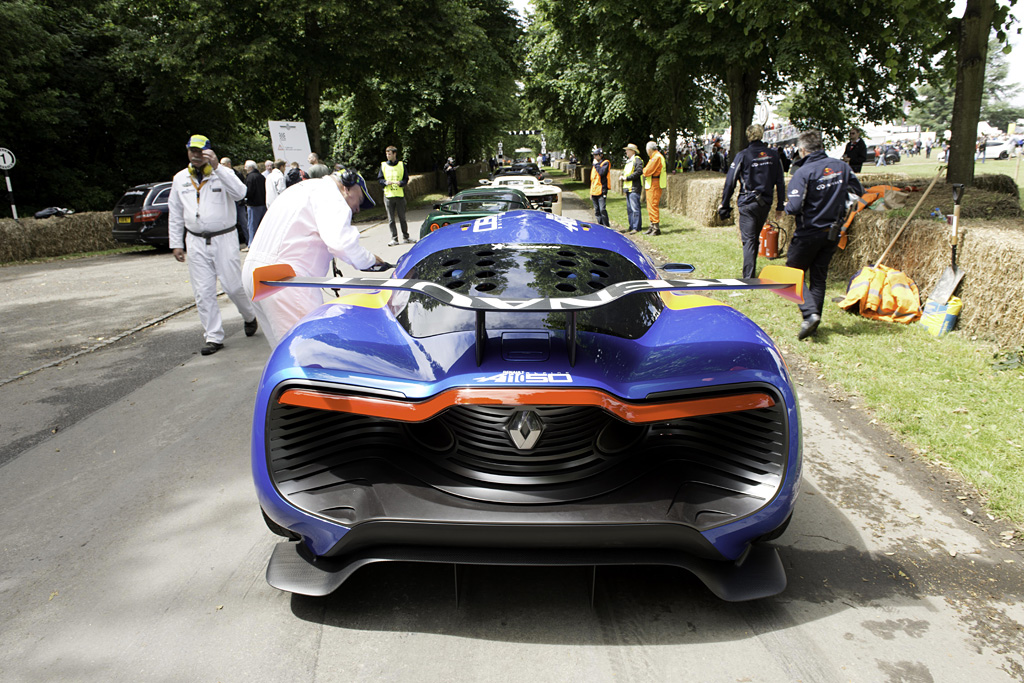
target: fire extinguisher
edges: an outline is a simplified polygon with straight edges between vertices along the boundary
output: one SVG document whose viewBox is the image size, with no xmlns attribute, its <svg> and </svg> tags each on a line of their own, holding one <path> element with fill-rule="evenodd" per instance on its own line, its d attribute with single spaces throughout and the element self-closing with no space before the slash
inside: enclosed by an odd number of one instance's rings
<svg viewBox="0 0 1024 683">
<path fill-rule="evenodd" d="M 773 259 L 779 257 L 779 243 L 780 227 L 775 223 L 768 220 L 760 232 L 759 241 L 758 255 L 765 258 Z"/>
</svg>

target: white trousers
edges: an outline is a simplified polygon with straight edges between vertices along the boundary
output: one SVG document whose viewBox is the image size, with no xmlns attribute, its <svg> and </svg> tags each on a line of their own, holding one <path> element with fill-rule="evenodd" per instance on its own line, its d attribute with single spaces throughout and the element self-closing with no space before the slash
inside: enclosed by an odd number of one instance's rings
<svg viewBox="0 0 1024 683">
<path fill-rule="evenodd" d="M 187 250 L 186 261 L 201 323 L 204 329 L 205 341 L 222 344 L 225 337 L 220 310 L 217 300 L 217 279 L 246 322 L 256 318 L 256 312 L 242 285 L 240 253 L 237 231 L 212 237 L 208 246 L 205 239 L 186 232 L 185 236 Z"/>
</svg>

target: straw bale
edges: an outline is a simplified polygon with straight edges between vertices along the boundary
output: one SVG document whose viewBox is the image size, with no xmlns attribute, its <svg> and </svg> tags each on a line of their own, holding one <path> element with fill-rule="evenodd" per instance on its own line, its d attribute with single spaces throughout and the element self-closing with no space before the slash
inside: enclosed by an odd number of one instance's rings
<svg viewBox="0 0 1024 683">
<path fill-rule="evenodd" d="M 961 235 L 958 250 L 958 267 L 967 273 L 958 292 L 965 305 L 957 328 L 965 333 L 993 339 L 1005 346 L 1017 344 L 1024 335 L 1024 245 L 1018 229 L 1010 226 L 1011 221 L 989 223 L 961 222 Z M 907 227 L 886 258 L 885 265 L 901 270 L 916 282 L 924 301 L 951 262 L 948 225 L 943 221 L 915 219 Z M 830 278 L 848 280 L 861 268 L 875 263 L 905 219 L 872 212 L 862 212 L 851 227 L 849 243 L 846 250 L 837 251 L 830 269 Z"/>
<path fill-rule="evenodd" d="M 981 175 L 975 176 L 973 187 L 980 190 L 984 190 L 1008 195 L 1014 198 L 1019 198 L 1019 189 L 1015 181 L 1011 176 L 1003 174 L 993 174 L 991 175 Z"/>
<path fill-rule="evenodd" d="M 90 212 L 39 220 L 27 218 L 16 221 L 9 219 L 0 220 L 0 262 L 6 262 L 60 256 L 71 253 L 106 250 L 120 246 L 112 239 L 112 218 L 110 212 Z"/>
<path fill-rule="evenodd" d="M 719 226 L 735 224 L 735 210 L 730 220 L 723 222 L 717 217 L 717 210 L 720 204 L 726 176 L 720 173 L 710 172 L 696 172 L 669 175 L 668 184 L 663 193 L 663 201 L 667 207 L 681 212 L 702 225 L 709 226 Z"/>
</svg>

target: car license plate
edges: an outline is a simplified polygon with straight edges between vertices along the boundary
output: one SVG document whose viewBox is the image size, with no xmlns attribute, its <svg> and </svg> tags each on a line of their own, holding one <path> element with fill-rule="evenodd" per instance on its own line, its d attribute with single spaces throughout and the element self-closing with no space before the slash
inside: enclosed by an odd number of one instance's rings
<svg viewBox="0 0 1024 683">
<path fill-rule="evenodd" d="M 122 217 L 118 217 L 116 221 L 120 224 L 127 224 L 132 222 L 132 218 L 129 216 L 126 216 Z"/>
</svg>

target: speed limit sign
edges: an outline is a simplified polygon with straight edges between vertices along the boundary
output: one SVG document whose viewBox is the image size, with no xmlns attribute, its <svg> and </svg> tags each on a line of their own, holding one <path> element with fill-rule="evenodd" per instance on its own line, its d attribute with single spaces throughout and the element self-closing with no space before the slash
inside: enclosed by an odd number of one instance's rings
<svg viewBox="0 0 1024 683">
<path fill-rule="evenodd" d="M 16 165 L 16 156 L 8 149 L 0 147 L 0 170 L 10 170 Z"/>
</svg>

